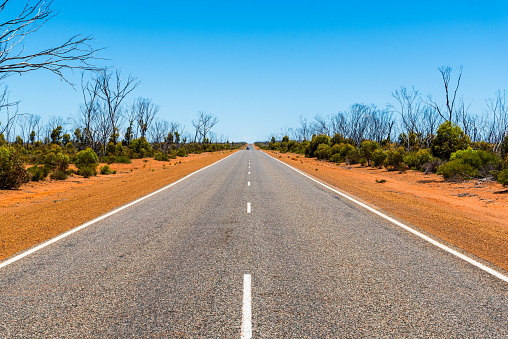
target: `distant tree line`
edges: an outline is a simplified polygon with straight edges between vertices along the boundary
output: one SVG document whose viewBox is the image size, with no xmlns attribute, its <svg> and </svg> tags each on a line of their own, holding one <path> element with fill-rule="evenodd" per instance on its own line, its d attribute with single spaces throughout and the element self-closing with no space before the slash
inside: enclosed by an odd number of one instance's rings
<svg viewBox="0 0 508 339">
<path fill-rule="evenodd" d="M 140 81 L 132 75 L 124 75 L 120 70 L 95 65 L 101 59 L 95 55 L 101 49 L 93 48 L 93 37 L 74 35 L 62 43 L 30 53 L 23 46 L 24 37 L 34 34 L 55 15 L 51 8 L 52 2 L 40 1 L 22 1 L 0 0 L 0 50 L 0 82 L 14 74 L 21 74 L 43 69 L 51 72 L 73 87 L 65 72 L 71 70 L 82 70 L 81 91 L 83 100 L 76 115 L 68 117 L 54 116 L 45 121 L 37 114 L 19 113 L 19 101 L 11 101 L 6 84 L 0 92 L 0 189 L 16 188 L 29 180 L 44 180 L 49 174 L 52 179 L 62 180 L 74 172 L 68 168 L 71 162 L 77 166 L 76 173 L 85 177 L 97 174 L 98 161 L 110 163 L 127 162 L 134 158 L 153 157 L 157 160 L 164 161 L 191 153 L 239 148 L 243 143 L 230 143 L 227 137 L 215 133 L 211 130 L 219 121 L 217 117 L 209 113 L 199 112 L 193 121 L 194 133 L 186 132 L 184 126 L 177 122 L 161 119 L 158 115 L 160 107 L 149 98 L 139 97 L 127 104 L 127 98 L 140 85 Z M 109 165 L 101 168 L 101 174 L 109 174 Z M 26 164 L 32 165 L 27 171 Z"/>
<path fill-rule="evenodd" d="M 444 99 L 442 104 L 438 104 L 431 95 L 424 96 L 414 88 L 401 87 L 392 93 L 394 102 L 382 110 L 374 105 L 354 104 L 344 111 L 326 116 L 317 115 L 310 121 L 301 114 L 296 128 L 283 128 L 281 133 L 274 133 L 269 141 L 257 143 L 260 147 L 285 152 L 294 152 L 335 162 L 358 163 L 368 166 L 385 167 L 390 170 L 404 171 L 409 168 L 442 174 L 446 179 L 459 180 L 478 178 L 495 179 L 504 184 L 508 184 L 508 110 L 506 90 L 500 90 L 491 98 L 486 101 L 486 109 L 480 114 L 473 114 L 458 92 L 462 77 L 462 68 L 459 68 L 456 84 L 451 83 L 452 67 L 439 67 L 444 87 Z"/>
</svg>

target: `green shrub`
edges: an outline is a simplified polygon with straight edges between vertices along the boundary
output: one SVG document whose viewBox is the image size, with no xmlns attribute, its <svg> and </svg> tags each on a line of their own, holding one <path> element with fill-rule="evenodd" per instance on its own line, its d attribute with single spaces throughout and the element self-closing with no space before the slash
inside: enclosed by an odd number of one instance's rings
<svg viewBox="0 0 508 339">
<path fill-rule="evenodd" d="M 504 138 L 502 143 L 501 146 L 501 151 L 500 149 L 501 154 L 501 158 L 506 158 L 508 155 L 508 133 Z"/>
<path fill-rule="evenodd" d="M 457 151 L 450 156 L 450 161 L 459 160 L 464 163 L 470 164 L 474 168 L 478 169 L 482 169 L 490 165 L 496 166 L 500 163 L 500 159 L 496 154 L 489 152 L 481 150 L 475 150 L 468 148 L 469 149 Z"/>
<path fill-rule="evenodd" d="M 360 150 L 349 144 L 345 144 L 345 145 L 349 145 L 352 148 L 346 147 L 346 151 L 345 160 L 346 164 L 356 164 L 360 163 L 361 157 Z"/>
<path fill-rule="evenodd" d="M 167 154 L 166 153 L 158 152 L 154 155 L 154 160 L 161 161 L 168 161 L 170 160 Z"/>
<path fill-rule="evenodd" d="M 331 145 L 339 144 L 344 143 L 346 143 L 346 141 L 341 133 L 336 133 L 331 139 L 330 141 Z"/>
<path fill-rule="evenodd" d="M 365 159 L 369 167 L 372 163 L 372 158 L 374 151 L 380 148 L 380 146 L 376 141 L 366 140 L 361 143 L 360 148 L 360 152 L 361 156 Z"/>
<path fill-rule="evenodd" d="M 431 143 L 431 147 L 432 155 L 440 158 L 444 160 L 449 160 L 452 153 L 453 153 L 459 150 L 463 150 L 467 148 L 470 142 L 469 137 L 462 131 L 460 127 L 447 121 L 440 125 L 434 138 Z"/>
<path fill-rule="evenodd" d="M 116 156 L 114 155 L 110 155 L 108 156 L 103 156 L 101 157 L 101 161 L 99 162 L 104 162 L 108 164 L 111 164 L 116 163 Z"/>
<path fill-rule="evenodd" d="M 497 177 L 497 181 L 505 186 L 508 186 L 508 168 L 506 168 L 504 169 L 498 173 Z"/>
<path fill-rule="evenodd" d="M 50 178 L 54 180 L 66 180 L 68 177 L 67 173 L 65 171 L 61 171 L 59 170 L 52 173 L 51 172 Z"/>
<path fill-rule="evenodd" d="M 118 163 L 122 163 L 129 164 L 133 162 L 126 156 L 122 155 L 121 155 L 116 157 L 116 161 L 114 162 Z"/>
<path fill-rule="evenodd" d="M 327 144 L 319 144 L 314 154 L 317 158 L 321 160 L 324 159 L 329 159 L 331 155 L 331 147 Z"/>
<path fill-rule="evenodd" d="M 379 168 L 382 168 L 385 160 L 387 157 L 387 156 L 386 152 L 380 149 L 376 149 L 372 154 L 372 165 Z"/>
<path fill-rule="evenodd" d="M 313 135 L 311 140 L 305 149 L 305 156 L 308 157 L 314 157 L 315 155 L 315 151 L 317 150 L 319 145 L 322 144 L 329 145 L 330 143 L 330 138 L 326 135 L 320 134 L 322 135 Z"/>
<path fill-rule="evenodd" d="M 475 178 L 477 175 L 477 170 L 472 167 L 471 165 L 460 162 L 460 161 L 455 160 L 443 164 L 440 166 L 437 172 L 438 175 L 443 175 L 444 178 L 448 180 L 463 181 L 461 180 Z"/>
<path fill-rule="evenodd" d="M 422 167 L 424 164 L 429 163 L 433 160 L 433 158 L 430 152 L 430 150 L 426 149 L 421 149 L 416 152 L 412 152 L 407 154 L 404 158 L 404 163 L 410 168 L 416 170 L 423 170 Z"/>
<path fill-rule="evenodd" d="M 100 173 L 104 175 L 107 175 L 112 173 L 111 169 L 110 169 L 109 165 L 105 165 L 100 168 Z"/>
<path fill-rule="evenodd" d="M 176 152 L 176 156 L 182 157 L 186 157 L 187 155 L 187 150 L 186 152 L 185 148 L 181 148 Z"/>
<path fill-rule="evenodd" d="M 75 164 L 78 169 L 78 174 L 79 174 L 86 178 L 98 174 L 96 170 L 99 164 L 97 155 L 90 147 L 85 150 L 81 151 L 77 153 L 76 157 Z"/>
<path fill-rule="evenodd" d="M 467 179 L 491 176 L 500 166 L 500 160 L 497 155 L 490 152 L 468 148 L 468 149 L 455 152 L 450 157 L 450 161 L 447 163 L 440 166 L 437 173 L 442 175 L 446 179 Z"/>
<path fill-rule="evenodd" d="M 6 146 L 0 146 L 0 189 L 10 189 L 19 188 L 23 184 L 29 181 L 29 175 L 27 170 L 25 169 L 23 160 L 21 155 L 15 148 Z"/>
<path fill-rule="evenodd" d="M 387 156 L 384 162 L 384 166 L 388 169 L 386 170 L 393 171 L 398 170 L 399 172 L 403 172 L 407 169 L 407 165 L 404 163 L 405 151 L 403 147 L 399 147 L 396 149 L 392 148 L 386 152 Z"/>
<path fill-rule="evenodd" d="M 355 147 L 350 144 L 346 143 L 342 143 L 337 145 L 337 144 L 330 148 L 330 154 L 331 152 L 330 161 L 338 163 L 346 161 L 350 164 L 351 163 L 355 164 L 359 162 L 360 158 L 360 153 Z"/>
<path fill-rule="evenodd" d="M 111 155 L 116 155 L 116 146 L 113 142 L 109 142 L 106 147 L 106 154 Z"/>
<path fill-rule="evenodd" d="M 45 179 L 48 175 L 49 174 L 50 168 L 46 166 L 39 166 L 35 165 L 27 169 L 28 173 L 29 172 L 31 182 L 32 181 L 40 181 Z"/>
<path fill-rule="evenodd" d="M 142 138 L 132 140 L 129 145 L 129 147 L 133 153 L 137 158 L 144 158 L 150 156 L 151 156 L 153 150 L 152 149 L 149 142 L 147 141 L 145 137 L 140 137 Z"/>
</svg>

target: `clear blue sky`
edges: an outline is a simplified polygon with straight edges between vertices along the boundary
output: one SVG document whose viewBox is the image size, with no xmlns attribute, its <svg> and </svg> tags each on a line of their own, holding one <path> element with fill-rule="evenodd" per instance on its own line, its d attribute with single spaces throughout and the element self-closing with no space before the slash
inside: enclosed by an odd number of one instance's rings
<svg viewBox="0 0 508 339">
<path fill-rule="evenodd" d="M 329 114 L 344 110 L 353 103 L 372 103 L 382 107 L 393 100 L 390 94 L 402 85 L 414 86 L 424 94 L 432 94 L 435 99 L 443 100 L 442 82 L 437 68 L 444 65 L 463 66 L 463 79 L 459 93 L 474 113 L 485 109 L 485 101 L 499 89 L 508 89 L 508 1 L 294 1 L 195 1 L 189 0 L 169 1 L 76 1 L 54 0 L 52 8 L 60 13 L 25 43 L 32 48 L 49 46 L 77 33 L 94 36 L 97 47 L 105 47 L 100 56 L 111 59 L 109 63 L 139 78 L 143 84 L 127 99 L 130 104 L 136 96 L 148 97 L 161 106 L 159 117 L 184 123 L 188 131 L 192 131 L 191 120 L 199 110 L 216 115 L 220 120 L 214 131 L 237 141 L 264 140 L 284 126 L 296 127 L 300 113 L 311 119 L 316 114 Z M 52 115 L 69 116 L 76 114 L 81 100 L 80 94 L 48 72 L 40 72 L 6 79 L 13 100 L 22 99 L 20 111 L 38 114 L 46 119 Z M 78 85 L 78 73 L 69 76 Z"/>
</svg>

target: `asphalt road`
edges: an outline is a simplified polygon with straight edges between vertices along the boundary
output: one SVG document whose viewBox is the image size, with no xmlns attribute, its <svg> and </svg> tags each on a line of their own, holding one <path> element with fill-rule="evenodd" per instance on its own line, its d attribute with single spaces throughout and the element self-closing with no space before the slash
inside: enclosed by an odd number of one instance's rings
<svg viewBox="0 0 508 339">
<path fill-rule="evenodd" d="M 252 338 L 421 337 L 460 338 L 508 337 L 508 284 L 432 245 L 313 182 L 259 151 L 250 150 L 239 152 L 175 185 L 5 267 L 0 270 L 0 337 L 25 338 L 73 337 L 78 338 L 241 338 L 242 323 L 253 326 L 243 331 L 246 338 L 252 330 Z M 244 279 L 249 275 L 251 295 L 246 295 Z M 250 301 L 252 307 L 247 311 L 246 300 Z"/>
</svg>

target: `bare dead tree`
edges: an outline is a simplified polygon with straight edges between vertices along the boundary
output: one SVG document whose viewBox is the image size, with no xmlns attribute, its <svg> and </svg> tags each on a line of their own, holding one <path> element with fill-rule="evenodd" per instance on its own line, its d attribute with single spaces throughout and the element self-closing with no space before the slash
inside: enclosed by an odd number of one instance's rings
<svg viewBox="0 0 508 339">
<path fill-rule="evenodd" d="M 424 148 L 429 148 L 432 140 L 434 138 L 434 134 L 437 130 L 438 126 L 442 121 L 442 117 L 438 114 L 436 108 L 426 105 L 428 106 L 423 107 L 422 112 L 422 129 L 421 129 L 423 137 L 422 139 Z"/>
<path fill-rule="evenodd" d="M 324 134 L 330 136 L 330 131 L 329 127 L 328 118 L 322 116 L 318 114 L 317 113 L 314 117 L 314 121 L 312 124 L 312 128 L 315 134 Z"/>
<path fill-rule="evenodd" d="M 495 95 L 495 97 L 487 100 L 487 104 L 490 117 L 490 123 L 488 127 L 488 131 L 486 137 L 486 141 L 494 145 L 494 152 L 500 151 L 500 146 L 504 138 L 508 133 L 508 113 L 507 94 L 506 90 L 503 91 L 499 90 Z"/>
<path fill-rule="evenodd" d="M 205 140 L 207 136 L 210 131 L 219 121 L 217 117 L 213 115 L 206 113 L 200 110 L 197 114 L 197 119 L 192 121 L 192 123 L 195 129 L 194 142 L 198 141 L 198 136 L 201 140 L 200 141 Z"/>
<path fill-rule="evenodd" d="M 310 127 L 308 122 L 306 118 L 302 115 L 300 115 L 299 118 L 298 123 L 299 121 L 299 126 L 296 130 L 296 139 L 299 141 L 305 141 L 309 139 L 310 137 Z"/>
<path fill-rule="evenodd" d="M 413 86 L 409 89 L 402 87 L 391 94 L 399 104 L 397 106 L 389 104 L 389 108 L 400 115 L 402 132 L 407 136 L 406 140 L 407 144 L 405 145 L 408 150 L 411 146 L 410 143 L 411 135 L 415 135 L 417 137 L 420 147 L 422 147 L 424 143 L 423 138 L 424 138 L 423 131 L 423 119 L 425 107 L 422 104 L 420 94 Z"/>
<path fill-rule="evenodd" d="M 94 39 L 89 36 L 75 35 L 60 44 L 32 53 L 26 51 L 23 43 L 26 37 L 38 31 L 45 23 L 56 15 L 51 8 L 52 1 L 39 0 L 32 3 L 30 0 L 18 1 L 5 0 L 0 3 L 0 14 L 7 14 L 11 17 L 3 17 L 0 22 L 0 81 L 11 74 L 21 74 L 40 69 L 46 69 L 57 75 L 63 80 L 70 84 L 62 71 L 76 69 L 91 71 L 96 71 L 100 68 L 93 65 L 93 61 L 99 59 L 95 55 L 98 50 L 91 45 Z"/>
<path fill-rule="evenodd" d="M 0 135 L 4 134 L 8 141 L 8 135 L 12 128 L 16 120 L 20 114 L 17 108 L 18 108 L 19 101 L 15 102 L 11 102 L 9 99 L 9 93 L 8 88 L 9 87 L 5 86 L 3 92 L 0 92 L 0 117 L 5 116 L 0 122 Z M 15 108 L 14 113 L 12 112 L 12 108 Z M 2 124 L 2 120 L 4 121 Z"/>
<path fill-rule="evenodd" d="M 444 120 L 452 122 L 454 114 L 454 108 L 458 90 L 460 83 L 463 68 L 459 66 L 459 73 L 457 81 L 457 85 L 453 91 L 453 97 L 450 90 L 451 73 L 453 70 L 453 68 L 449 66 L 443 66 L 438 69 L 442 77 L 445 90 L 446 108 L 445 106 L 446 111 L 443 113 L 440 107 L 429 94 L 428 99 L 426 103 L 435 108 L 439 114 Z"/>
<path fill-rule="evenodd" d="M 145 137 L 145 135 L 160 108 L 158 105 L 152 103 L 152 99 L 137 97 L 131 107 L 131 112 L 130 116 L 135 117 L 135 121 L 137 121 L 139 130 L 141 131 L 141 137 Z"/>
<path fill-rule="evenodd" d="M 108 70 L 104 70 L 96 74 L 92 81 L 97 83 L 98 89 L 97 95 L 102 101 L 101 107 L 102 106 L 111 126 L 112 136 L 112 142 L 116 144 L 117 142 L 117 135 L 119 131 L 120 124 L 123 117 L 122 112 L 122 103 L 126 96 L 141 84 L 135 77 L 128 75 L 127 79 L 123 82 L 122 73 L 118 70 L 111 72 Z"/>
<path fill-rule="evenodd" d="M 155 118 L 149 129 L 150 138 L 153 143 L 157 144 L 160 149 L 165 138 L 168 134 L 170 129 L 170 125 L 167 121 Z"/>
<path fill-rule="evenodd" d="M 73 120 L 75 128 L 79 128 L 81 131 L 84 147 L 90 147 L 97 151 L 99 150 L 96 144 L 98 117 L 101 111 L 99 94 L 100 88 L 100 83 L 97 81 L 84 82 L 84 78 L 82 75 L 81 86 L 83 99 L 83 103 L 80 107 L 78 117 Z"/>
</svg>

